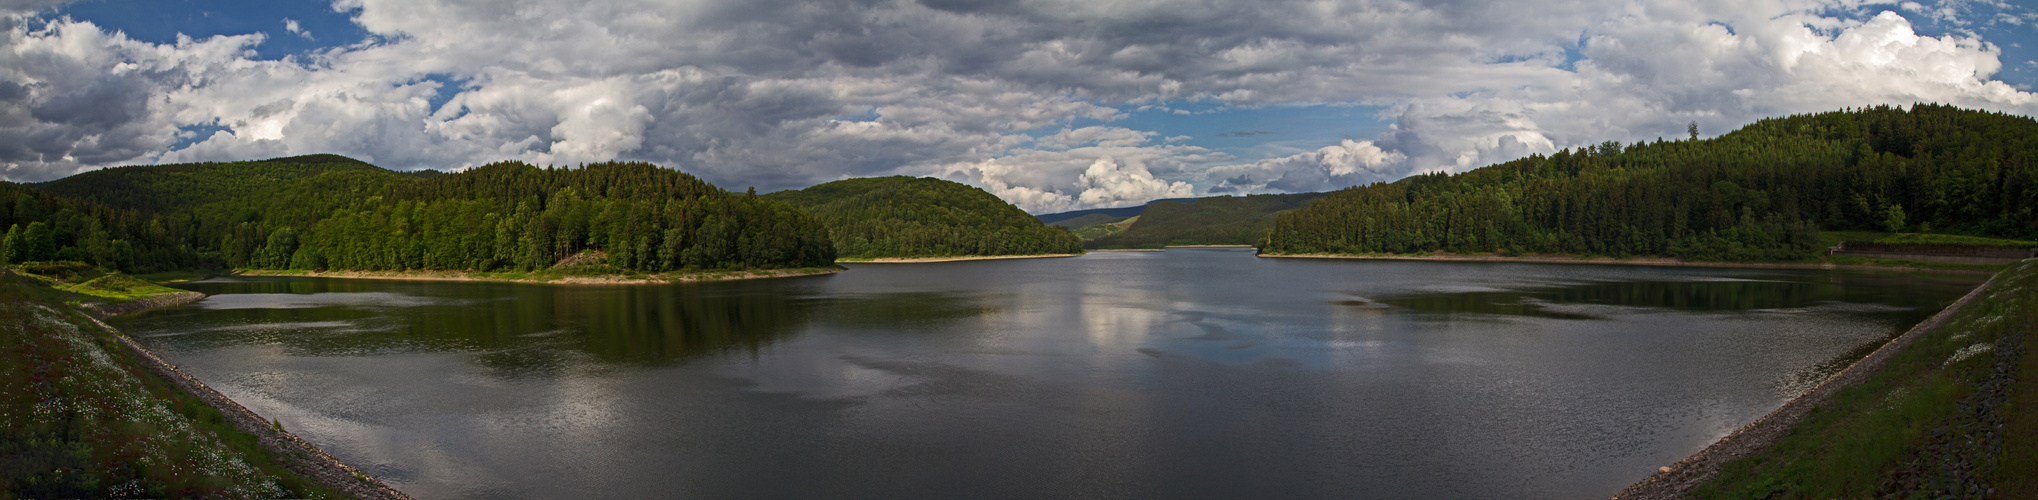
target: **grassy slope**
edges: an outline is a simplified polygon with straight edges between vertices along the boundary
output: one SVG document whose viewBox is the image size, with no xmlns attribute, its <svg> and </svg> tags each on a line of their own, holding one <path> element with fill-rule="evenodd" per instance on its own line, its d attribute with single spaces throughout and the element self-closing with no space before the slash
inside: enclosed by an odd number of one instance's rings
<svg viewBox="0 0 2038 500">
<path fill-rule="evenodd" d="M 1923 233 L 1892 233 L 1853 231 L 1828 231 L 1819 233 L 1821 244 L 1829 247 L 1843 242 L 1850 245 L 1866 244 L 1917 245 L 1959 246 L 1976 246 L 2026 248 L 2038 246 L 2038 242 L 2019 240 L 1956 235 Z"/>
<path fill-rule="evenodd" d="M 1221 244 L 1244 245 L 1256 244 L 1280 213 L 1305 206 L 1327 193 L 1305 193 L 1284 195 L 1254 195 L 1242 197 L 1220 196 L 1196 199 L 1191 202 L 1157 202 L 1149 205 L 1136 222 L 1124 231 L 1090 240 L 1085 245 L 1090 248 L 1157 248 L 1168 245 L 1200 245 Z"/>
<path fill-rule="evenodd" d="M 1954 235 L 1907 233 L 1901 233 L 1873 241 L 1879 244 L 1964 246 L 2011 247 L 2028 248 L 2034 246 L 2038 246 L 2038 242 L 1993 238 Z"/>
<path fill-rule="evenodd" d="M 39 280 L 56 289 L 73 294 L 67 303 L 74 306 L 86 301 L 99 302 L 127 302 L 155 295 L 183 292 L 141 279 L 78 262 L 35 262 L 14 264 L 13 271 L 26 277 Z"/>
<path fill-rule="evenodd" d="M 1138 216 L 1115 216 L 1107 214 L 1088 214 L 1083 216 L 1052 222 L 1047 225 L 1072 229 L 1077 229 L 1086 227 L 1120 222 Z"/>
<path fill-rule="evenodd" d="M 1068 220 L 1089 215 L 1101 215 L 1121 219 L 1139 215 L 1148 207 L 1155 203 L 1168 202 L 1181 202 L 1186 203 L 1193 202 L 1198 198 L 1171 198 L 1153 200 L 1141 205 L 1111 208 L 1078 210 L 1074 211 L 1040 215 L 1035 217 L 1047 224 L 1065 227 L 1074 227 L 1063 223 Z M 1094 222 L 1084 225 L 1094 225 Z"/>
<path fill-rule="evenodd" d="M 1125 219 L 1090 225 L 1075 229 L 1074 233 L 1083 240 L 1088 241 L 1123 232 L 1139 220 L 1141 216 L 1134 216 Z"/>
<path fill-rule="evenodd" d="M 2011 488 L 2003 498 L 2031 498 L 2038 493 L 2038 418 L 2038 367 L 2029 362 L 2027 335 L 2038 323 L 2038 260 L 2027 260 L 2002 273 L 1983 295 L 1958 312 L 1952 320 L 1897 354 L 1886 366 L 1863 383 L 1839 391 L 1827 405 L 1816 410 L 1778 442 L 1756 454 L 1727 463 L 1716 479 L 1692 492 L 1700 498 L 1856 498 L 1896 493 L 1902 496 L 1936 496 L 1954 485 Z M 1990 432 L 2002 420 L 2009 422 L 2008 432 Z"/>
<path fill-rule="evenodd" d="M 51 284 L 63 281 L 0 271 L 0 426 L 6 429 L 0 440 L 0 498 L 142 497 L 335 498 L 346 497 L 282 469 L 253 436 L 233 429 L 220 412 L 142 368 L 133 353 L 114 338 L 120 334 L 103 327 L 66 303 L 88 300 L 128 300 L 147 297 L 148 286 L 106 286 L 130 284 L 116 274 L 55 288 Z"/>
</svg>

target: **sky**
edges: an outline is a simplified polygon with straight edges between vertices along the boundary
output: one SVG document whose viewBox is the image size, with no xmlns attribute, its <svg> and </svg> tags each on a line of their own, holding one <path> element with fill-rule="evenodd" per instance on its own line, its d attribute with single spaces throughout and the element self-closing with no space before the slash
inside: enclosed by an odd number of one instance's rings
<svg viewBox="0 0 2038 500">
<path fill-rule="evenodd" d="M 309 0 L 0 0 L 0 179 L 34 183 L 108 166 L 259 159 L 317 153 L 343 154 L 387 168 L 456 170 L 507 160 L 562 166 L 614 160 L 647 161 L 694 174 L 729 190 L 777 191 L 846 178 L 889 175 L 933 176 L 981 187 L 1033 213 L 1136 205 L 1157 198 L 1334 190 L 1432 172 L 1460 172 L 1512 159 L 1593 144 L 1683 138 L 1694 121 L 1703 136 L 1716 136 L 1765 117 L 1885 104 L 1940 103 L 2032 116 L 2038 113 L 2038 9 L 2004 1 L 1586 0 L 1568 2 L 1327 0 Z"/>
</svg>

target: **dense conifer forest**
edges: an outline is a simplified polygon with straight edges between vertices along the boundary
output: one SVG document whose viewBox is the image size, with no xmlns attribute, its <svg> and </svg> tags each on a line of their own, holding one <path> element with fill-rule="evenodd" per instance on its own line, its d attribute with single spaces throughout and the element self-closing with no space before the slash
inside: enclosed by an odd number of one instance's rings
<svg viewBox="0 0 2038 500">
<path fill-rule="evenodd" d="M 1047 226 L 1022 210 L 979 188 L 940 179 L 895 176 L 891 177 L 846 179 L 806 188 L 769 194 L 766 198 L 784 201 L 812 213 L 827 225 L 838 255 L 846 258 L 976 256 L 1081 253 L 1082 241 L 1065 229 Z"/>
<path fill-rule="evenodd" d="M 1798 260 L 1821 255 L 1818 231 L 1930 232 L 2028 240 L 2038 235 L 2038 123 L 2026 117 L 1924 104 L 1907 109 L 1886 106 L 1766 119 L 1717 138 L 1626 144 L 1608 142 L 1592 147 L 1524 158 L 1455 175 L 1433 174 L 1338 191 L 1308 207 L 1281 215 L 1259 244 L 1269 254 L 1455 253 L 1556 253 L 1616 256 L 1649 255 L 1725 261 Z"/>
<path fill-rule="evenodd" d="M 574 168 L 540 168 L 512 161 L 450 174 L 432 172 L 401 174 L 332 154 L 259 161 L 110 168 L 33 186 L 0 182 L 0 224 L 11 229 L 1 253 L 10 261 L 75 260 L 135 273 L 198 268 L 393 270 L 530 270 L 546 268 L 570 256 L 593 250 L 614 268 L 650 272 L 685 270 L 826 266 L 833 261 L 833 249 L 820 222 L 784 203 L 724 191 L 687 174 L 642 163 L 603 163 Z"/>
</svg>

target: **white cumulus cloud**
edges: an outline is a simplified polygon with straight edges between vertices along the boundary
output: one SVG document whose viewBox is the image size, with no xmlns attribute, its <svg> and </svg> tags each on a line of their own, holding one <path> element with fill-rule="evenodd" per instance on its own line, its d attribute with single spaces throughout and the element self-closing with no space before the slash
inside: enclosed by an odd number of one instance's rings
<svg viewBox="0 0 2038 500">
<path fill-rule="evenodd" d="M 2032 94 L 1993 78 L 2005 65 L 2002 48 L 1973 29 L 1926 37 L 1901 13 L 1950 26 L 2006 26 L 2032 18 L 2028 8 L 1996 2 L 1921 1 L 1901 6 L 1806 0 L 1590 0 L 1557 4 L 1486 1 L 1412 3 L 1386 0 L 1086 0 L 817 2 L 616 0 L 337 0 L 332 4 L 373 36 L 282 59 L 262 60 L 251 50 L 268 40 L 259 33 L 146 44 L 85 20 L 48 17 L 48 0 L 0 1 L 0 178 L 37 181 L 119 164 L 246 159 L 309 153 L 344 153 L 388 167 L 454 169 L 508 159 L 563 164 L 619 159 L 657 161 L 732 188 L 786 189 L 857 175 L 934 175 L 975 184 L 1035 212 L 1118 205 L 1192 194 L 1326 190 L 1434 171 L 1459 171 L 1560 148 L 1681 136 L 1690 121 L 1711 136 L 1763 117 L 1866 105 L 1936 102 L 2029 115 L 2038 110 Z M 1244 159 L 1199 145 L 1209 139 L 1127 125 L 1129 113 L 1265 107 L 1379 107 L 1392 123 L 1384 132 Z M 285 31 L 309 38 L 302 25 L 286 18 Z"/>
</svg>

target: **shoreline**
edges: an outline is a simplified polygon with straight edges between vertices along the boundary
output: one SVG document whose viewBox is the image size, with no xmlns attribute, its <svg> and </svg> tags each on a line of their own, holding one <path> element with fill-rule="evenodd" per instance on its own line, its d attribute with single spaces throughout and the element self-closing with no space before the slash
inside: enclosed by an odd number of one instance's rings
<svg viewBox="0 0 2038 500">
<path fill-rule="evenodd" d="M 169 382 L 175 387 L 219 411 L 234 428 L 254 436 L 260 446 L 269 450 L 284 468 L 335 490 L 364 499 L 408 500 L 412 498 L 370 475 L 349 465 L 296 435 L 276 427 L 256 413 L 207 385 L 145 347 L 124 332 L 105 323 L 98 318 L 92 318 L 94 322 L 111 333 L 124 346 L 135 354 L 143 369 Z"/>
<path fill-rule="evenodd" d="M 1804 393 L 1790 399 L 1774 410 L 1720 438 L 1701 450 L 1633 484 L 1614 495 L 1614 499 L 1634 499 L 1683 498 L 1688 496 L 1691 489 L 1718 476 L 1721 467 L 1729 462 L 1772 446 L 1792 431 L 1814 411 L 1828 402 L 1841 390 L 1864 382 L 1881 370 L 1901 351 L 1915 343 L 1926 334 L 1945 326 L 1959 311 L 1979 297 L 1994 284 L 1997 278 L 1993 277 L 1941 311 L 1886 342 L 1873 351 Z"/>
<path fill-rule="evenodd" d="M 990 260 L 1057 258 L 1074 257 L 1084 255 L 1077 253 L 1069 253 L 1067 254 L 1039 254 L 1017 255 L 969 256 L 917 257 L 885 257 L 866 260 L 846 260 L 838 259 L 836 264 L 899 264 L 944 262 Z"/>
<path fill-rule="evenodd" d="M 76 307 L 95 319 L 102 320 L 118 316 L 133 314 L 189 304 L 207 298 L 206 294 L 193 291 L 180 291 L 143 296 L 130 301 L 114 303 L 92 302 L 80 304 Z"/>
<path fill-rule="evenodd" d="M 488 282 L 566 285 L 647 285 L 744 280 L 828 275 L 845 271 L 840 265 L 826 268 L 808 268 L 656 274 L 636 278 L 620 274 L 539 278 L 514 278 L 462 271 L 309 271 L 237 270 L 226 275 L 235 276 L 298 277 L 424 281 Z"/>
<path fill-rule="evenodd" d="M 217 410 L 234 429 L 253 436 L 260 447 L 266 449 L 281 467 L 306 479 L 345 494 L 364 499 L 411 500 L 409 496 L 337 458 L 298 436 L 275 426 L 268 420 L 209 386 L 147 348 L 125 332 L 106 323 L 106 319 L 184 305 L 204 299 L 207 294 L 191 291 L 175 291 L 141 296 L 132 300 L 109 303 L 89 302 L 72 306 L 131 353 L 142 371 L 163 379 L 176 389 Z"/>
<path fill-rule="evenodd" d="M 1664 257 L 1636 257 L 1625 259 L 1606 257 L 1581 257 L 1557 255 L 1532 255 L 1516 256 L 1439 254 L 1435 255 L 1347 255 L 1325 254 L 1258 254 L 1262 258 L 1380 260 L 1426 261 L 1439 262 L 1474 262 L 1620 265 L 1678 267 L 1750 268 L 1775 269 L 1820 269 L 1871 270 L 1993 275 L 1998 271 L 1932 268 L 1928 267 L 1839 264 L 1827 262 L 1805 263 L 1752 262 L 1748 263 L 1718 262 L 1696 262 Z"/>
</svg>

